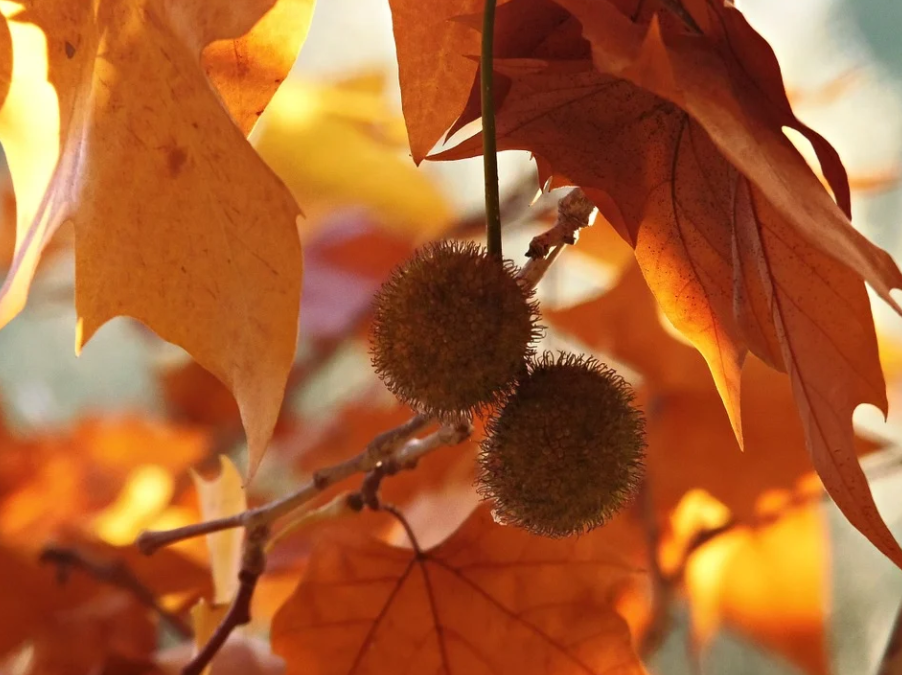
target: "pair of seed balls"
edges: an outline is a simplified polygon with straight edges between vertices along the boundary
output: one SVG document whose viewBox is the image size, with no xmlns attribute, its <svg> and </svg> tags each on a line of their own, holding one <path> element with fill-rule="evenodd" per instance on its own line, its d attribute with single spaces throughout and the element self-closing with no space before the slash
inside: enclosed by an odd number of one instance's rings
<svg viewBox="0 0 902 675">
<path fill-rule="evenodd" d="M 422 412 L 445 418 L 492 410 L 479 457 L 479 492 L 494 501 L 496 518 L 538 534 L 557 537 L 584 532 L 604 523 L 632 497 L 641 476 L 644 452 L 644 417 L 633 405 L 633 391 L 621 376 L 594 359 L 566 353 L 536 357 L 533 346 L 542 334 L 532 290 L 519 282 L 514 264 L 491 257 L 483 248 L 473 243 L 441 242 L 424 247 L 393 272 L 376 296 L 371 350 L 374 368 L 387 387 L 402 401 Z"/>
</svg>

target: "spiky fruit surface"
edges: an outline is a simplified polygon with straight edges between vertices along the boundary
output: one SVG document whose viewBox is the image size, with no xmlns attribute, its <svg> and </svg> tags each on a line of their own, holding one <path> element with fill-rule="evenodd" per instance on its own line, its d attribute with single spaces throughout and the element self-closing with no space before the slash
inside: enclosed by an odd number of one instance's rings
<svg viewBox="0 0 902 675">
<path fill-rule="evenodd" d="M 565 353 L 556 357 L 548 352 L 531 365 L 511 396 L 489 422 L 480 455 L 479 488 L 482 495 L 494 500 L 496 519 L 545 536 L 560 537 L 587 531 L 604 523 L 632 497 L 642 476 L 645 444 L 643 415 L 632 403 L 634 395 L 628 383 L 613 370 L 593 359 Z"/>
<path fill-rule="evenodd" d="M 536 304 L 518 282 L 513 263 L 490 258 L 483 248 L 475 244 L 445 241 L 426 246 L 393 272 L 376 296 L 371 349 L 374 368 L 387 387 L 402 401 L 423 412 L 439 415 L 469 414 L 498 402 L 524 370 L 534 342 L 539 336 Z"/>
</svg>

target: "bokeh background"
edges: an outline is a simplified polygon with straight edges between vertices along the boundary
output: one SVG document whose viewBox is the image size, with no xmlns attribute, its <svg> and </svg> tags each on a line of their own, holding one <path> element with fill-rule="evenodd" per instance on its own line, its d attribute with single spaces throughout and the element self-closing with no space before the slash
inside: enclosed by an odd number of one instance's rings
<svg viewBox="0 0 902 675">
<path fill-rule="evenodd" d="M 369 370 L 362 320 L 374 289 L 412 246 L 450 231 L 460 236 L 479 236 L 483 195 L 481 160 L 414 166 L 406 150 L 388 3 L 384 0 L 320 0 L 306 44 L 294 69 L 250 139 L 293 191 L 304 210 L 305 282 L 297 366 L 288 411 L 303 422 L 301 434 L 288 419 L 262 467 L 254 498 L 280 494 L 304 477 L 303 461 L 285 471 L 285 459 L 299 456 L 360 400 L 391 402 Z M 229 396 L 183 354 L 134 322 L 118 318 L 103 328 L 77 359 L 73 352 L 74 331 L 72 234 L 63 229 L 44 259 L 26 310 L 0 333 L 0 391 L 7 435 L 22 444 L 30 439 L 69 438 L 69 451 L 93 458 L 101 438 L 111 454 L 144 453 L 149 461 L 125 466 L 114 485 L 79 462 L 46 470 L 47 482 L 67 474 L 72 490 L 90 490 L 95 483 L 116 496 L 88 517 L 91 529 L 113 543 L 124 544 L 144 526 L 192 519 L 190 487 L 177 473 L 148 470 L 172 423 L 217 430 L 194 445 L 187 431 L 179 436 L 186 464 L 210 469 L 221 451 L 242 465 L 244 450 Z M 837 148 L 852 177 L 854 224 L 902 261 L 902 46 L 902 3 L 893 0 L 743 0 L 739 6 L 772 45 L 784 69 L 789 95 L 801 119 L 827 137 Z M 830 668 L 837 675 L 874 673 L 902 598 L 902 574 L 874 549 L 824 500 L 821 507 L 829 523 L 828 583 Z M 856 420 L 862 430 L 887 440 L 888 448 L 865 459 L 879 506 L 898 537 L 902 530 L 902 452 L 902 321 L 877 301 L 875 311 L 890 391 L 891 413 L 887 423 L 876 410 L 858 410 Z M 577 245 L 544 281 L 540 293 L 545 306 L 562 311 L 599 294 L 615 281 L 620 260 L 584 254 Z M 526 153 L 505 153 L 501 158 L 502 195 L 507 205 L 506 250 L 520 252 L 543 225 L 533 217 L 554 204 L 547 196 L 528 208 L 535 191 L 534 170 Z M 701 661 L 706 673 L 791 675 L 804 672 L 783 657 L 722 626 Z M 669 675 L 695 672 L 697 661 L 687 651 L 688 609 L 677 607 L 675 627 L 652 662 L 652 668 Z M 65 516 L 21 493 L 4 505 L 9 532 Z M 9 264 L 15 228 L 9 217 L 9 177 L 0 182 L 4 220 L 0 221 L 2 264 Z M 547 346 L 567 343 L 567 336 L 551 333 Z M 0 472 L 15 461 L 0 448 Z M 99 460 L 95 472 L 113 471 Z"/>
</svg>

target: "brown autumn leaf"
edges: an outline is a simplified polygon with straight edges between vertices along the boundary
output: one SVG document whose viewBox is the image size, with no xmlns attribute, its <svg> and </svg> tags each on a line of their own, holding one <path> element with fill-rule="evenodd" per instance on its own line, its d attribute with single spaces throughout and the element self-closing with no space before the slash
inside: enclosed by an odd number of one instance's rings
<svg viewBox="0 0 902 675">
<path fill-rule="evenodd" d="M 629 631 L 614 606 L 618 596 L 636 577 L 604 540 L 604 529 L 577 539 L 548 540 L 494 524 L 486 507 L 478 509 L 454 535 L 435 549 L 419 552 L 396 548 L 354 534 L 334 532 L 323 539 L 294 595 L 273 620 L 273 650 L 287 660 L 289 672 L 338 675 L 410 672 L 491 674 L 497 673 L 620 674 L 645 672 L 631 645 Z"/>
<path fill-rule="evenodd" d="M 279 0 L 279 13 L 293 12 L 291 20 L 270 17 L 247 38 L 241 39 L 276 4 L 271 0 L 168 4 L 148 0 L 138 3 L 104 2 L 97 11 L 63 2 L 30 5 L 5 12 L 17 61 L 33 59 L 37 67 L 13 72 L 0 116 L 0 131 L 18 197 L 18 235 L 14 262 L 0 295 L 0 323 L 6 323 L 22 308 L 40 251 L 62 222 L 74 222 L 76 242 L 76 308 L 79 318 L 76 345 L 79 350 L 106 321 L 122 314 L 139 319 L 166 340 L 182 346 L 230 388 L 237 400 L 248 436 L 252 474 L 272 433 L 295 349 L 301 278 L 301 261 L 296 222 L 300 212 L 289 192 L 248 145 L 242 133 L 285 75 L 306 29 L 311 3 Z M 291 41 L 275 46 L 290 25 L 298 29 Z M 201 57 L 205 46 L 225 40 L 230 45 L 214 44 L 205 62 Z M 205 68 L 222 88 L 219 97 L 205 74 Z M 40 99 L 41 115 L 28 119 Z"/>
<path fill-rule="evenodd" d="M 730 40 L 688 34 L 669 17 L 638 26 L 609 2 L 560 1 L 578 17 L 592 46 L 593 61 L 496 60 L 496 65 L 514 81 L 498 117 L 499 147 L 530 150 L 544 158 L 540 165 L 585 188 L 634 248 L 642 269 L 666 315 L 705 355 L 741 445 L 743 439 L 739 399 L 741 367 L 748 348 L 775 367 L 791 370 L 797 404 L 805 422 L 809 450 L 830 494 L 852 523 L 890 558 L 902 566 L 902 551 L 881 519 L 854 453 L 851 412 L 860 403 L 871 403 L 886 411 L 886 399 L 869 307 L 861 280 L 866 280 L 895 307 L 888 290 L 901 285 L 902 276 L 889 256 L 858 234 L 781 130 L 784 124 L 800 127 L 783 102 L 754 92 L 775 90 L 776 64 L 748 72 L 724 43 Z M 792 232 L 794 255 L 772 256 L 753 268 L 750 259 L 768 253 L 754 242 L 768 238 L 773 247 L 784 232 Z M 824 141 L 811 132 L 828 176 L 837 183 L 841 200 L 849 187 Z M 479 154 L 480 140 L 475 137 L 436 158 L 445 159 Z M 780 297 L 790 293 L 796 302 L 803 288 L 808 300 L 803 309 L 781 308 Z M 702 24 L 715 23 L 735 9 L 704 12 Z M 743 199 L 757 207 L 742 209 Z"/>
<path fill-rule="evenodd" d="M 639 86 L 678 105 L 700 125 L 720 152 L 807 242 L 850 267 L 894 307 L 898 307 L 888 293 L 902 284 L 902 275 L 890 256 L 853 229 L 846 214 L 830 197 L 781 129 L 784 124 L 804 132 L 817 150 L 824 171 L 845 210 L 848 206 L 846 173 L 837 169 L 838 159 L 819 136 L 794 120 L 784 92 L 778 101 L 774 91 L 782 88 L 776 63 L 766 43 L 757 35 L 757 44 L 748 44 L 753 32 L 736 9 L 705 2 L 707 23 L 727 26 L 712 38 L 693 36 L 663 27 L 663 23 L 656 20 L 646 27 L 634 25 L 609 2 L 590 3 L 583 0 L 560 0 L 581 22 L 593 49 L 593 61 L 600 71 L 627 78 Z M 764 56 L 757 63 L 752 55 L 756 48 Z M 735 35 L 744 36 L 734 48 L 731 38 Z"/>
<path fill-rule="evenodd" d="M 759 193 L 739 183 L 734 230 L 740 322 L 744 322 L 746 336 L 755 335 L 768 350 L 771 363 L 785 364 L 790 376 L 813 462 L 829 494 L 846 517 L 889 557 L 902 566 L 902 551 L 875 506 L 866 477 L 857 462 L 853 440 L 852 413 L 860 403 L 871 403 L 887 413 L 886 388 L 879 360 L 874 326 L 865 289 L 852 271 L 805 243 L 800 234 L 787 223 Z"/>
</svg>

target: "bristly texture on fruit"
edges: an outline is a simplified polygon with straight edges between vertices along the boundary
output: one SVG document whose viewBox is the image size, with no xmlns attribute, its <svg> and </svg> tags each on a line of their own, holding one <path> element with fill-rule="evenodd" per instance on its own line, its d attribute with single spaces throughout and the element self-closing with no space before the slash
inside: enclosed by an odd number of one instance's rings
<svg viewBox="0 0 902 675">
<path fill-rule="evenodd" d="M 489 421 L 480 454 L 478 485 L 481 495 L 494 501 L 496 519 L 544 536 L 559 537 L 585 532 L 605 523 L 632 498 L 643 475 L 645 443 L 644 415 L 633 404 L 633 393 L 629 384 L 611 368 L 591 358 L 565 353 L 555 356 L 547 352 L 533 363 L 512 394 Z"/>
<path fill-rule="evenodd" d="M 393 272 L 375 297 L 371 352 L 374 369 L 389 389 L 402 401 L 422 412 L 439 416 L 467 415 L 496 404 L 509 392 L 514 381 L 525 371 L 527 359 L 533 354 L 533 344 L 541 335 L 537 305 L 532 299 L 533 291 L 522 287 L 518 281 L 514 264 L 489 257 L 484 248 L 476 244 L 445 241 L 425 246 Z"/>
</svg>

